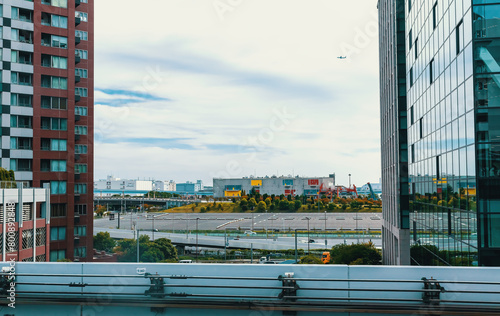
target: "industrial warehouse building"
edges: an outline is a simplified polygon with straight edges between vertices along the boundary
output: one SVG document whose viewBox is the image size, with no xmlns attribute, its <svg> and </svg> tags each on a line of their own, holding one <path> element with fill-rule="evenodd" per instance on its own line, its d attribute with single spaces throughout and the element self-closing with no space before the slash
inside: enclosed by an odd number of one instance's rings
<svg viewBox="0 0 500 316">
<path fill-rule="evenodd" d="M 329 189 L 332 190 L 335 188 L 335 174 L 330 174 L 329 177 L 313 177 L 309 178 L 295 177 L 290 176 L 286 177 L 283 176 L 279 177 L 274 176 L 270 177 L 255 177 L 226 179 L 218 178 L 214 178 L 213 182 L 214 198 L 229 197 L 240 197 L 245 193 L 249 193 L 253 189 L 260 194 L 277 195 L 308 195 L 312 196 Z"/>
</svg>

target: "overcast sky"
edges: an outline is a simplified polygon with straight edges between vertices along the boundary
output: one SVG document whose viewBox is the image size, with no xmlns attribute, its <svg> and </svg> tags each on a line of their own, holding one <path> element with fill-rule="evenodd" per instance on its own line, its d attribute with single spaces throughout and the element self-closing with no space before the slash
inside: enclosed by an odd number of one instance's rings
<svg viewBox="0 0 500 316">
<path fill-rule="evenodd" d="M 325 176 L 336 172 L 336 184 L 348 184 L 348 174 L 352 173 L 352 182 L 359 186 L 369 182 L 380 182 L 380 149 L 378 45 L 376 0 L 339 1 L 333 0 L 146 0 L 140 1 L 107 0 L 96 1 L 95 14 L 95 179 L 101 179 L 110 174 L 122 178 L 150 178 L 180 182 L 202 180 L 210 186 L 214 177 L 232 177 L 276 175 Z"/>
</svg>

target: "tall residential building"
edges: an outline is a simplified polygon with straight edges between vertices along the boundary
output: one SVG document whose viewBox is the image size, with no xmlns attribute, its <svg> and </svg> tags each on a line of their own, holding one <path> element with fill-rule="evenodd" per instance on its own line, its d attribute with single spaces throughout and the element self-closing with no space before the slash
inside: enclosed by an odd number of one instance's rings
<svg viewBox="0 0 500 316">
<path fill-rule="evenodd" d="M 92 257 L 93 213 L 93 72 L 94 5 L 92 0 L 4 0 L 0 6 L 2 33 L 1 49 L 2 67 L 2 140 L 1 166 L 15 171 L 16 180 L 27 181 L 34 187 L 41 187 L 49 183 L 51 191 L 51 229 L 60 228 L 60 233 L 50 235 L 50 261 L 66 258 L 77 261 L 90 261 Z"/>
<path fill-rule="evenodd" d="M 406 105 L 407 145 L 401 142 L 392 148 L 383 144 L 383 154 L 396 156 L 402 152 L 408 151 L 408 190 L 399 192 L 402 197 L 409 192 L 409 220 L 410 244 L 418 245 L 410 258 L 412 263 L 419 264 L 426 260 L 435 264 L 500 266 L 500 72 L 500 8 L 500 1 L 488 0 L 458 1 L 430 0 L 406 1 L 403 12 L 406 67 L 404 73 L 396 72 L 385 74 L 381 63 L 381 87 L 391 85 L 406 78 Z M 393 15 L 383 15 L 381 10 L 387 1 L 381 0 L 379 4 L 381 31 L 387 25 L 396 23 Z M 383 182 L 389 183 L 393 174 L 383 176 Z M 381 108 L 387 107 L 385 100 L 381 97 Z M 397 214 L 385 209 L 386 215 Z M 385 47 L 381 41 L 381 56 Z"/>
</svg>

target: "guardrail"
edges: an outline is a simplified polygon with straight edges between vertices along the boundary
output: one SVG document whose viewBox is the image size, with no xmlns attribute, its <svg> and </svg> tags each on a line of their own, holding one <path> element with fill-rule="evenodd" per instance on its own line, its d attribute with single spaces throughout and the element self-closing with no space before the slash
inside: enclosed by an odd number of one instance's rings
<svg viewBox="0 0 500 316">
<path fill-rule="evenodd" d="M 500 315 L 500 270 L 496 268 L 347 266 L 341 265 L 238 265 L 168 264 L 119 264 L 15 263 L 15 273 L 10 273 L 12 267 L 4 262 L 0 280 L 1 304 L 8 305 L 11 289 L 15 293 L 16 315 L 27 315 L 34 311 L 41 315 L 57 305 L 59 311 L 74 311 L 77 304 L 84 315 L 94 308 L 114 312 L 127 305 L 126 314 L 154 315 L 175 308 L 195 310 L 202 315 L 217 315 L 216 311 L 230 309 L 246 311 L 250 316 L 252 311 L 280 311 L 284 313 L 307 312 L 327 312 L 423 315 Z M 9 276 L 15 276 L 15 286 L 8 282 Z"/>
</svg>

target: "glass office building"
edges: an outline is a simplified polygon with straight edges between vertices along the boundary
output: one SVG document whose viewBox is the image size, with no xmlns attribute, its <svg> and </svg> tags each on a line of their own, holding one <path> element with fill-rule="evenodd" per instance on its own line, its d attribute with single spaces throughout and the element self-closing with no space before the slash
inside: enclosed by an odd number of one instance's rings
<svg viewBox="0 0 500 316">
<path fill-rule="evenodd" d="M 404 9 L 405 25 L 407 140 L 410 245 L 413 245 L 410 258 L 411 264 L 476 265 L 500 265 L 500 259 L 500 46 L 500 1 L 480 0 L 424 0 L 414 1 L 406 0 Z M 395 79 L 381 75 L 381 81 L 401 80 L 402 76 L 398 73 Z M 384 23 L 396 22 L 380 20 L 381 28 Z"/>
<path fill-rule="evenodd" d="M 410 264 L 409 208 L 407 133 L 407 115 L 406 80 L 405 27 L 404 0 L 391 1 L 387 0 L 380 0 L 378 5 L 380 26 L 379 36 L 380 46 L 380 100 L 382 161 L 382 181 L 383 219 L 382 235 L 383 251 L 383 264 L 404 265 Z"/>
</svg>

